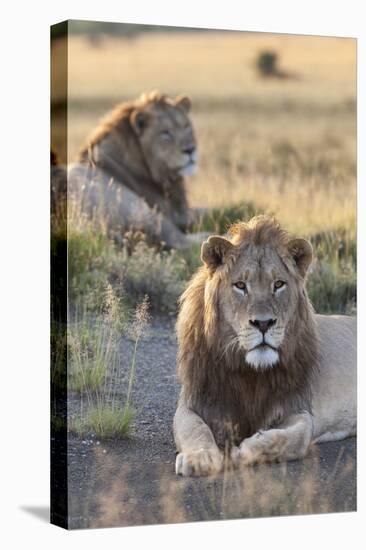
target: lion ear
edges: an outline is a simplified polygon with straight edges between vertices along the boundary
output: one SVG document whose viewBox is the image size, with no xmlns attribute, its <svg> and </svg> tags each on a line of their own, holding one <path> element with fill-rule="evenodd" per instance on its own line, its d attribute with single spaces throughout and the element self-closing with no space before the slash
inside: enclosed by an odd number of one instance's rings
<svg viewBox="0 0 366 550">
<path fill-rule="evenodd" d="M 145 111 L 137 109 L 136 109 L 131 113 L 130 118 L 130 123 L 134 131 L 137 135 L 141 135 L 148 125 L 150 120 L 150 114 Z"/>
<path fill-rule="evenodd" d="M 176 97 L 175 102 L 174 101 L 175 106 L 180 107 L 187 113 L 190 111 L 191 107 L 191 100 L 188 96 L 184 95 L 180 95 Z"/>
<path fill-rule="evenodd" d="M 307 240 L 298 238 L 290 241 L 288 245 L 288 249 L 302 277 L 305 277 L 307 271 L 312 261 L 313 251 L 311 243 Z"/>
<path fill-rule="evenodd" d="M 214 270 L 218 267 L 224 263 L 228 253 L 235 247 L 230 241 L 223 237 L 219 236 L 210 236 L 207 241 L 203 242 L 201 249 L 201 259 L 210 269 Z"/>
</svg>

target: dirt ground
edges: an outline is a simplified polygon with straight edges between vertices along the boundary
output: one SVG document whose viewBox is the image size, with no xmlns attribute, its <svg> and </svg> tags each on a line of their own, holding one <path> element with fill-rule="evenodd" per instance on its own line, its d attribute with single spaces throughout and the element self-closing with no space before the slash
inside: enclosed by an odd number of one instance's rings
<svg viewBox="0 0 366 550">
<path fill-rule="evenodd" d="M 136 379 L 134 390 L 134 405 L 136 412 L 130 437 L 123 440 L 105 442 L 91 434 L 83 439 L 70 434 L 68 446 L 69 494 L 69 528 L 80 528 L 124 526 L 299 514 L 356 511 L 356 439 L 352 438 L 339 442 L 318 445 L 305 460 L 282 464 L 263 465 L 246 469 L 240 472 L 229 472 L 216 477 L 187 479 L 176 476 L 174 471 L 175 453 L 172 431 L 172 422 L 179 390 L 175 372 L 176 344 L 173 323 L 166 320 L 155 320 L 146 338 L 142 341 L 138 352 Z M 79 406 L 79 397 L 71 394 L 69 398 L 69 413 L 71 417 Z M 127 356 L 132 353 L 132 344 L 123 342 L 123 353 Z"/>
</svg>

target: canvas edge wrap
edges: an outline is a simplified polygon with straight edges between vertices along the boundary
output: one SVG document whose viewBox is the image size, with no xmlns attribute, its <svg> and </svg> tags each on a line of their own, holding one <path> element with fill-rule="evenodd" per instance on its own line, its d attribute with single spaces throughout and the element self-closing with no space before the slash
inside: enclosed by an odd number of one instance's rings
<svg viewBox="0 0 366 550">
<path fill-rule="evenodd" d="M 56 195 L 58 185 L 67 190 L 66 171 L 59 169 L 56 180 L 52 158 L 50 173 L 51 193 L 50 211 L 51 215 L 51 241 L 50 245 L 51 285 L 50 318 L 51 318 L 50 383 L 51 411 L 50 496 L 50 523 L 68 529 L 68 471 L 67 448 L 67 193 L 63 194 L 63 214 L 59 214 Z M 51 74 L 50 90 L 51 102 L 51 151 L 53 144 L 53 137 L 57 125 L 57 134 L 62 136 L 63 144 L 63 150 L 67 151 L 67 118 L 68 30 L 68 20 L 51 26 L 50 30 Z M 55 47 L 59 48 L 57 62 L 53 61 L 52 51 Z"/>
</svg>

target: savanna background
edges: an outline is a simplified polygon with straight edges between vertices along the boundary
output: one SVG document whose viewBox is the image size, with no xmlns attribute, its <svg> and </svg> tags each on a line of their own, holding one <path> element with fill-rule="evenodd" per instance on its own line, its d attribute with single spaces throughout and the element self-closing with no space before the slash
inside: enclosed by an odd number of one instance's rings
<svg viewBox="0 0 366 550">
<path fill-rule="evenodd" d="M 52 145 L 63 163 L 73 161 L 84 140 L 109 108 L 155 88 L 170 96 L 186 93 L 193 99 L 192 118 L 198 142 L 199 173 L 186 181 L 190 206 L 210 208 L 196 228 L 223 234 L 230 223 L 260 213 L 274 214 L 288 230 L 313 241 L 315 257 L 307 285 L 316 312 L 356 314 L 356 43 L 355 39 L 257 33 L 193 30 L 132 25 L 70 22 L 68 42 L 68 82 L 67 99 L 55 73 L 52 83 Z M 234 477 L 231 472 L 216 480 L 183 480 L 174 477 L 174 449 L 170 426 L 179 389 L 175 377 L 175 352 L 174 323 L 178 298 L 199 262 L 199 245 L 184 252 L 149 246 L 142 236 L 126 233 L 122 248 L 108 239 L 107 233 L 82 216 L 77 204 L 69 204 L 67 222 L 69 314 L 66 341 L 55 324 L 53 328 L 53 384 L 68 385 L 69 471 L 69 524 L 73 527 L 102 526 L 351 510 L 355 507 L 355 447 L 331 444 L 299 464 L 256 467 Z M 54 65 L 63 55 L 66 37 L 54 35 L 51 52 Z M 54 225 L 53 251 L 66 236 L 63 227 Z M 60 422 L 59 406 L 53 405 L 53 425 Z M 63 123 L 67 101 L 67 141 Z M 68 361 L 67 376 L 63 368 L 66 348 Z"/>
</svg>

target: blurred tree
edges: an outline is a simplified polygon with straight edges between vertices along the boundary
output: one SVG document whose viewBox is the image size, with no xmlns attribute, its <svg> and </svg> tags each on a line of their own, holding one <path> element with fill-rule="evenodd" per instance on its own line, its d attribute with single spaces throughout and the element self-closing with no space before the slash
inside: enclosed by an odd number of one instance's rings
<svg viewBox="0 0 366 550">
<path fill-rule="evenodd" d="M 283 70 L 278 67 L 278 54 L 274 51 L 263 51 L 258 54 L 255 64 L 258 72 L 260 76 L 265 78 L 272 77 L 280 79 L 297 79 L 299 78 L 297 74 Z"/>
<path fill-rule="evenodd" d="M 278 72 L 277 62 L 278 60 L 278 55 L 273 51 L 263 51 L 258 55 L 256 63 L 257 68 L 261 76 L 267 77 L 268 76 L 277 76 Z"/>
</svg>

